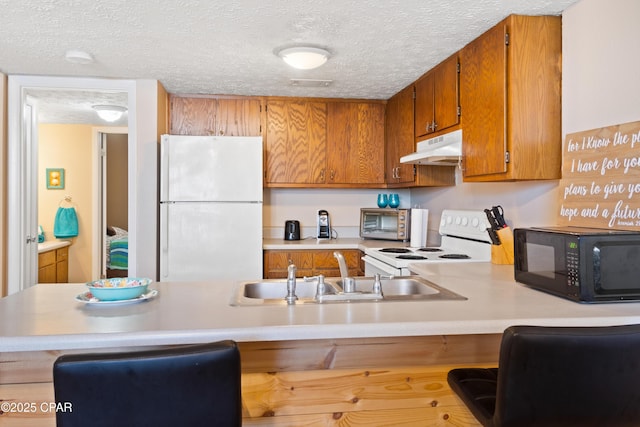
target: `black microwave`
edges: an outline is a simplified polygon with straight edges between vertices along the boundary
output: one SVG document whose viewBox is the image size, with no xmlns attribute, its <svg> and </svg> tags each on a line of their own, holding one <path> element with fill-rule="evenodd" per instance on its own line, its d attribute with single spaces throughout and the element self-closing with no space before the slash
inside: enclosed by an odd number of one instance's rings
<svg viewBox="0 0 640 427">
<path fill-rule="evenodd" d="M 640 300 L 640 232 L 574 227 L 548 227 L 546 228 L 522 228 L 514 230 L 514 258 L 515 280 L 530 287 L 576 301 L 589 303 Z"/>
</svg>

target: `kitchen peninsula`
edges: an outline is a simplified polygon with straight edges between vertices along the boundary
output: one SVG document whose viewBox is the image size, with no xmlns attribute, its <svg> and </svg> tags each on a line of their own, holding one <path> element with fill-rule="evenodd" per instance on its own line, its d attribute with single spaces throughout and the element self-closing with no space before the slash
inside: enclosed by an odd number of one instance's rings
<svg viewBox="0 0 640 427">
<path fill-rule="evenodd" d="M 243 382 L 243 405 L 245 425 L 293 425 L 321 420 L 330 425 L 332 418 L 348 425 L 373 425 L 386 422 L 429 425 L 478 425 L 446 384 L 446 372 L 454 365 L 491 365 L 497 363 L 500 335 L 506 327 L 516 324 L 551 325 L 606 325 L 640 323 L 640 303 L 584 305 L 544 294 L 515 283 L 511 267 L 482 263 L 464 263 L 452 267 L 446 264 L 419 265 L 416 271 L 433 282 L 466 297 L 466 301 L 387 302 L 236 307 L 229 304 L 235 283 L 154 283 L 150 286 L 160 291 L 157 297 L 137 304 L 109 306 L 87 305 L 74 300 L 85 289 L 83 284 L 39 285 L 0 300 L 1 398 L 6 401 L 47 402 L 52 400 L 51 364 L 62 353 L 173 345 L 230 339 L 239 342 L 242 356 Z M 37 417 L 31 425 L 54 425 L 54 413 L 26 414 L 3 413 L 0 417 L 5 425 L 18 424 L 27 415 Z"/>
</svg>

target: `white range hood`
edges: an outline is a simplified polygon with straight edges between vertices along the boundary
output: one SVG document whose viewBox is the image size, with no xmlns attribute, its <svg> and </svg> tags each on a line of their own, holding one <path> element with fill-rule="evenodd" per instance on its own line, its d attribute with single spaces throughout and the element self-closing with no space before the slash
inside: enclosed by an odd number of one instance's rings
<svg viewBox="0 0 640 427">
<path fill-rule="evenodd" d="M 406 164 L 435 165 L 438 166 L 454 166 L 459 164 L 462 154 L 462 129 L 422 141 L 417 144 L 417 152 L 401 157 L 400 162 Z"/>
</svg>

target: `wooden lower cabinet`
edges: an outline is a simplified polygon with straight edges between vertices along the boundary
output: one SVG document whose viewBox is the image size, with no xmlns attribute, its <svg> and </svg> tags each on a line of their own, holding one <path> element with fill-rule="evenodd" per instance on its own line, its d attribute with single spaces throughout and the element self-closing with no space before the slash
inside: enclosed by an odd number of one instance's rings
<svg viewBox="0 0 640 427">
<path fill-rule="evenodd" d="M 38 254 L 38 283 L 68 283 L 68 247 L 64 247 L 44 252 Z"/>
<path fill-rule="evenodd" d="M 244 426 L 437 426 L 475 427 L 480 425 L 462 402 L 449 387 L 446 379 L 448 371 L 456 366 L 497 367 L 501 334 L 461 335 L 260 342 L 239 342 L 242 364 L 242 406 Z M 91 350 L 55 350 L 32 352 L 5 352 L 0 355 L 0 397 L 3 402 L 34 402 L 36 411 L 18 413 L 7 411 L 0 413 L 0 425 L 8 426 L 55 427 L 55 411 L 47 409 L 54 398 L 52 379 L 52 364 L 62 354 L 96 352 Z"/>
<path fill-rule="evenodd" d="M 340 277 L 340 272 L 337 260 L 333 254 L 336 250 L 264 250 L 264 278 L 269 279 L 286 278 L 288 265 L 292 262 L 297 267 L 296 277 L 312 276 L 321 274 L 327 277 Z M 356 249 L 338 250 L 342 253 L 346 261 L 350 276 L 364 276 L 364 267 L 361 259 L 364 255 L 362 251 Z"/>
</svg>

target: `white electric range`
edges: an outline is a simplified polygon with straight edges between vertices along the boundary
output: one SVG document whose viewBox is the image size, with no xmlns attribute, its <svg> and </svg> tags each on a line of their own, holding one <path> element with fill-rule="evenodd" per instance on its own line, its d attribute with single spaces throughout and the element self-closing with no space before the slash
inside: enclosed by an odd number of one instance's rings
<svg viewBox="0 0 640 427">
<path fill-rule="evenodd" d="M 490 225 L 484 211 L 466 210 L 443 210 L 441 217 L 439 231 L 441 238 L 441 244 L 437 247 L 425 247 L 419 248 L 402 246 L 382 248 L 367 248 L 363 259 L 365 266 L 365 276 L 372 276 L 377 273 L 384 275 L 403 276 L 410 275 L 409 264 L 424 263 L 490 262 L 491 258 L 491 240 L 487 231 Z"/>
</svg>

